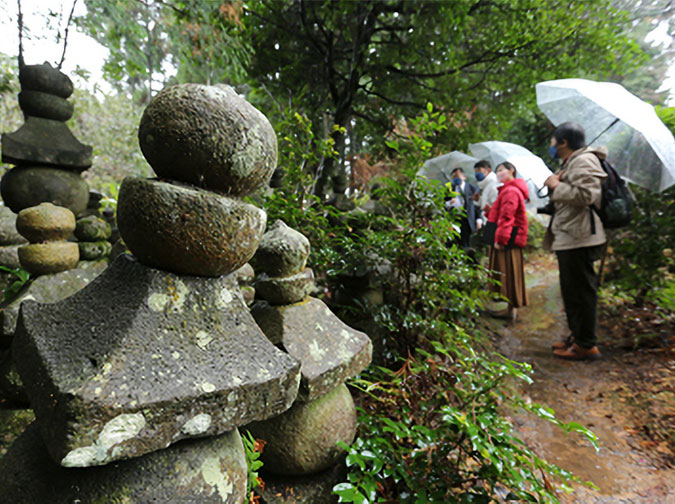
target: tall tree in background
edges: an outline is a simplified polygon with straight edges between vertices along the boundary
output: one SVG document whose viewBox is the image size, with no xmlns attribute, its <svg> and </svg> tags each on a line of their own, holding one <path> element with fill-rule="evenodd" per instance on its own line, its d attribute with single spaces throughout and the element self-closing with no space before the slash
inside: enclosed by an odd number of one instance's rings
<svg viewBox="0 0 675 504">
<path fill-rule="evenodd" d="M 362 143 L 381 145 L 385 136 L 393 130 L 400 118 L 416 115 L 431 100 L 449 117 L 451 141 L 460 148 L 478 133 L 505 131 L 522 103 L 534 103 L 533 85 L 539 81 L 558 77 L 600 75 L 624 70 L 640 51 L 620 33 L 629 19 L 612 9 L 609 0 L 582 0 L 574 2 L 551 0 L 457 0 L 440 2 L 319 0 L 253 0 L 246 3 L 248 31 L 255 54 L 251 70 L 253 78 L 260 82 L 278 99 L 291 98 L 314 118 L 315 124 L 325 114 L 338 126 L 355 129 Z M 335 191 L 343 191 L 347 179 L 339 163 L 326 159 L 318 174 L 317 195 L 327 194 L 332 182 Z M 337 150 L 344 152 L 344 130 L 332 130 Z"/>
<path fill-rule="evenodd" d="M 638 42 L 640 46 L 650 57 L 643 64 L 627 75 L 617 75 L 616 79 L 633 93 L 655 105 L 663 105 L 668 96 L 668 91 L 657 93 L 665 79 L 667 71 L 675 65 L 675 0 L 646 0 L 639 2 L 632 0 L 613 0 L 613 5 L 617 8 L 627 11 L 631 21 L 627 34 Z M 655 42 L 647 41 L 647 37 L 655 30 L 661 34 L 662 40 Z"/>
<path fill-rule="evenodd" d="M 246 68 L 250 61 L 250 48 L 243 37 L 244 25 L 241 18 L 242 4 L 237 1 L 182 1 L 173 3 L 175 26 L 171 36 L 173 61 L 178 70 L 177 77 L 178 82 L 194 82 L 208 84 L 223 82 L 238 84 L 245 82 L 247 77 Z"/>
<path fill-rule="evenodd" d="M 186 82 L 213 83 L 231 80 L 242 81 L 246 78 L 244 67 L 249 57 L 249 50 L 240 34 L 243 27 L 239 15 L 241 5 L 235 1 L 123 0 L 85 0 L 88 14 L 78 20 L 79 26 L 110 50 L 110 56 L 104 64 L 104 76 L 120 90 L 127 87 L 140 103 L 147 103 L 158 90 L 169 82 Z"/>
<path fill-rule="evenodd" d="M 110 50 L 110 54 L 103 66 L 104 77 L 120 91 L 124 91 L 126 86 L 134 98 L 143 103 L 147 103 L 158 89 L 164 84 L 163 65 L 169 62 L 168 41 L 168 34 L 171 23 L 170 9 L 160 0 L 86 0 L 87 15 L 77 19 L 79 26 L 87 33 Z"/>
</svg>

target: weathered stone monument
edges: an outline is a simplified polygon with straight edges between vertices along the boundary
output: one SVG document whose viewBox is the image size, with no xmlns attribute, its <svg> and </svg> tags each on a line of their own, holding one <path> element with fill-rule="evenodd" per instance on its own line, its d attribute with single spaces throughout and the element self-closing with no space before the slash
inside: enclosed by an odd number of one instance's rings
<svg viewBox="0 0 675 504">
<path fill-rule="evenodd" d="M 239 198 L 268 182 L 276 163 L 276 137 L 266 117 L 228 88 L 186 84 L 165 89 L 148 105 L 139 128 L 140 147 L 160 179 L 125 178 L 119 193 L 117 226 L 132 255 L 121 255 L 97 279 L 72 296 L 55 304 L 22 303 L 12 350 L 37 420 L 0 460 L 0 502 L 200 502 L 244 503 L 247 465 L 237 427 L 279 415 L 291 406 L 298 392 L 300 362 L 274 346 L 255 323 L 241 295 L 235 272 L 253 256 L 265 228 L 266 213 Z"/>
<path fill-rule="evenodd" d="M 79 143 L 65 122 L 73 116 L 73 105 L 66 99 L 73 93 L 73 84 L 67 76 L 47 63 L 40 65 L 25 65 L 20 68 L 19 75 L 20 84 L 19 105 L 24 113 L 25 122 L 16 132 L 2 134 L 2 162 L 17 165 L 5 173 L 0 182 L 0 193 L 7 207 L 16 213 L 26 208 L 35 206 L 43 202 L 49 202 L 67 208 L 77 215 L 86 209 L 89 197 L 89 187 L 79 174 L 92 165 L 92 147 Z"/>
<path fill-rule="evenodd" d="M 356 375 L 371 362 L 372 345 L 368 336 L 347 326 L 335 316 L 323 302 L 309 295 L 314 286 L 312 270 L 305 267 L 310 248 L 308 239 L 278 220 L 262 238 L 253 264 L 262 271 L 256 282 L 256 295 L 264 300 L 255 302 L 251 313 L 270 340 L 302 363 L 299 394 L 292 408 L 278 417 L 252 424 L 248 427 L 255 437 L 263 439 L 266 443 L 262 456 L 267 487 L 262 497 L 266 503 L 303 502 L 319 504 L 336 500 L 331 494 L 332 486 L 337 482 L 331 469 L 336 467 L 344 453 L 336 444 L 339 440 L 350 445 L 356 432 L 356 416 L 353 401 L 344 381 Z"/>
</svg>

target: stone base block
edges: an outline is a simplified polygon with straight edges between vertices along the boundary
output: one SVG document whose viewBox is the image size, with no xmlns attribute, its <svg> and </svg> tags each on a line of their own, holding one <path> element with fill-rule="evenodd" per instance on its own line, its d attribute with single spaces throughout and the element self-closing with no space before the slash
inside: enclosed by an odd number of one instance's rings
<svg viewBox="0 0 675 504">
<path fill-rule="evenodd" d="M 184 441 L 169 448 L 127 461 L 110 464 L 104 467 L 69 469 L 60 466 L 52 461 L 39 434 L 39 430 L 34 423 L 16 441 L 0 461 L 0 504 L 34 504 L 111 503 L 137 504 L 160 503 L 211 503 L 244 504 L 246 497 L 246 483 L 247 471 L 244 450 L 238 431 L 234 430 L 220 436 L 205 439 Z"/>
<path fill-rule="evenodd" d="M 301 362 L 302 366 L 301 370 L 302 376 L 298 400 L 309 401 L 319 397 L 351 377 L 355 376 L 371 362 L 372 344 L 367 335 L 346 325 L 320 300 L 310 297 L 305 301 L 291 305 L 273 306 L 264 302 L 256 302 L 253 306 L 251 312 L 256 321 L 270 341 L 281 346 L 284 350 Z"/>
<path fill-rule="evenodd" d="M 21 164 L 33 163 L 57 166 L 66 169 L 80 172 L 90 167 L 92 163 L 92 147 L 84 145 L 78 141 L 69 129 L 66 123 L 50 119 L 28 116 L 24 124 L 17 131 L 12 133 L 2 134 L 2 162 L 20 165 Z"/>
<path fill-rule="evenodd" d="M 88 286 L 65 300 L 49 305 L 26 301 L 22 304 L 12 348 L 18 369 L 33 407 L 47 447 L 54 460 L 67 467 L 101 465 L 162 449 L 184 438 L 217 435 L 241 425 L 275 416 L 287 410 L 296 398 L 300 363 L 272 345 L 256 325 L 243 301 L 233 276 L 214 278 L 181 276 L 144 266 L 131 256 L 122 255 Z"/>
<path fill-rule="evenodd" d="M 14 334 L 20 306 L 23 301 L 33 300 L 42 303 L 52 303 L 64 299 L 80 290 L 100 274 L 108 266 L 104 260 L 95 262 L 80 262 L 76 268 L 63 272 L 50 275 L 44 275 L 37 278 L 14 300 L 0 311 L 0 348 L 9 346 Z"/>
</svg>

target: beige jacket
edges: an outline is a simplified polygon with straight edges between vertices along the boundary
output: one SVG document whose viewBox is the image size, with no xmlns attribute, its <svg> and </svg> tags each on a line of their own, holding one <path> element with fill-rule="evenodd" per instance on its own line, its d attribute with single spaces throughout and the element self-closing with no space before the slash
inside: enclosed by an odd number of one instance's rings
<svg viewBox="0 0 675 504">
<path fill-rule="evenodd" d="M 555 251 L 594 246 L 605 243 L 606 237 L 602 223 L 596 213 L 589 210 L 592 203 L 599 209 L 601 200 L 601 184 L 606 175 L 600 164 L 598 157 L 604 159 L 608 153 L 605 147 L 596 148 L 586 147 L 574 152 L 564 165 L 559 184 L 550 196 L 555 206 L 555 212 L 549 225 L 544 241 L 544 248 Z M 591 234 L 591 217 L 595 222 L 595 234 Z"/>
</svg>

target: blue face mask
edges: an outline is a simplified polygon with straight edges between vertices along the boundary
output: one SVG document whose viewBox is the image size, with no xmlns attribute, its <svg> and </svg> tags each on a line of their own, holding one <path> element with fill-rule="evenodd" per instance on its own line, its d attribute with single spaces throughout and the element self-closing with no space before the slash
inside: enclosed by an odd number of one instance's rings
<svg viewBox="0 0 675 504">
<path fill-rule="evenodd" d="M 459 177 L 454 177 L 452 180 L 452 184 L 453 186 L 457 186 L 461 185 L 462 181 Z"/>
<path fill-rule="evenodd" d="M 548 151 L 552 159 L 555 159 L 559 157 L 557 149 L 555 146 L 551 145 L 550 147 L 549 145 Z"/>
<path fill-rule="evenodd" d="M 481 172 L 475 172 L 475 177 L 477 181 L 481 181 L 485 179 L 485 175 Z"/>
</svg>

